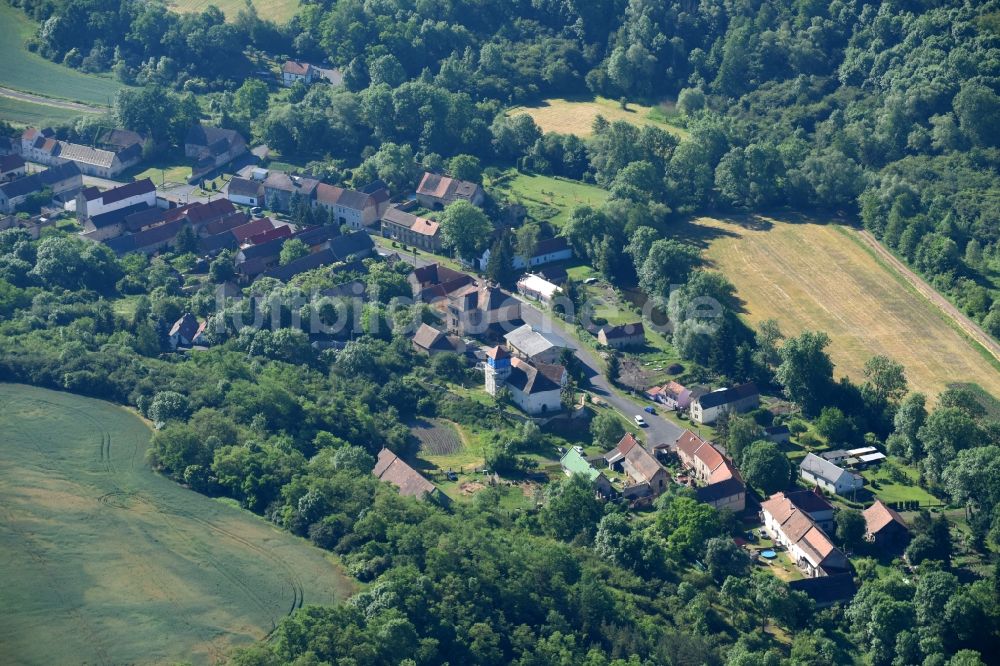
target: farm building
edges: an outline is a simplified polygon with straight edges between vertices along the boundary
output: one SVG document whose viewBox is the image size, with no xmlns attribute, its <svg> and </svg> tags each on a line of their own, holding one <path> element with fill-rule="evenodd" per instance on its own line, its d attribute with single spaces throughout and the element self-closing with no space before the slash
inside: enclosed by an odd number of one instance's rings
<svg viewBox="0 0 1000 666">
<path fill-rule="evenodd" d="M 123 146 L 105 145 L 107 149 L 97 148 L 56 139 L 51 128 L 41 129 L 29 128 L 23 132 L 21 140 L 21 154 L 24 159 L 50 166 L 57 166 L 72 161 L 83 174 L 99 177 L 112 178 L 142 161 L 142 142 L 133 142 Z"/>
<path fill-rule="evenodd" d="M 22 156 L 15 154 L 0 156 L 0 183 L 11 181 L 24 176 L 25 174 L 25 162 Z"/>
<path fill-rule="evenodd" d="M 603 457 L 610 468 L 619 470 L 625 473 L 629 480 L 622 493 L 627 499 L 635 499 L 650 496 L 657 496 L 665 490 L 669 481 L 669 474 L 654 456 L 641 445 L 631 433 L 626 433 L 615 447 Z"/>
<path fill-rule="evenodd" d="M 271 171 L 263 182 L 264 205 L 269 209 L 275 211 L 288 212 L 296 195 L 301 200 L 308 202 L 312 200 L 314 193 L 320 182 L 316 179 L 291 175 L 283 172 Z"/>
<path fill-rule="evenodd" d="M 536 274 L 528 273 L 517 282 L 517 291 L 525 296 L 542 302 L 548 304 L 558 295 L 562 293 L 562 289 L 558 286 L 548 281 Z"/>
<path fill-rule="evenodd" d="M 462 200 L 467 201 L 477 206 L 481 206 L 485 199 L 485 193 L 479 184 L 452 178 L 444 175 L 425 172 L 416 191 L 416 197 L 419 203 L 426 208 L 433 210 L 440 210 L 454 202 Z"/>
<path fill-rule="evenodd" d="M 320 182 L 316 187 L 313 194 L 315 206 L 326 210 L 333 214 L 336 226 L 346 225 L 352 229 L 359 230 L 374 225 L 379 219 L 384 209 L 385 204 L 381 204 L 378 197 L 363 192 L 337 187 Z"/>
<path fill-rule="evenodd" d="M 671 381 L 661 386 L 653 387 L 647 390 L 646 394 L 649 399 L 659 403 L 664 404 L 667 408 L 675 410 L 684 410 L 689 409 L 693 394 L 691 390 L 674 381 Z"/>
<path fill-rule="evenodd" d="M 597 338 L 599 343 L 607 347 L 618 349 L 622 349 L 630 347 L 638 347 L 645 344 L 645 334 L 644 327 L 642 322 L 625 324 L 613 326 L 605 325 L 598 332 Z"/>
<path fill-rule="evenodd" d="M 439 309 L 443 306 L 448 330 L 459 335 L 481 335 L 489 333 L 496 327 L 519 321 L 521 315 L 520 302 L 498 287 L 488 284 L 472 282 L 448 294 L 446 298 L 438 300 Z"/>
<path fill-rule="evenodd" d="M 866 539 L 883 550 L 897 552 L 902 549 L 908 544 L 910 537 L 909 529 L 900 514 L 880 500 L 876 499 L 872 505 L 864 510 L 863 514 L 866 524 Z"/>
<path fill-rule="evenodd" d="M 227 163 L 246 152 L 247 148 L 246 140 L 236 130 L 226 129 L 204 125 L 199 123 L 190 128 L 185 138 L 184 145 L 186 157 L 196 160 L 196 164 L 193 170 L 193 174 L 206 173 Z"/>
<path fill-rule="evenodd" d="M 693 399 L 690 406 L 690 414 L 693 421 L 700 424 L 709 425 L 715 422 L 722 413 L 731 413 L 748 411 L 759 406 L 759 394 L 754 384 L 748 383 L 734 387 L 721 389 L 705 394 Z"/>
<path fill-rule="evenodd" d="M 449 335 L 442 331 L 427 324 L 421 324 L 412 338 L 412 343 L 414 350 L 428 355 L 432 355 L 443 352 L 463 353 L 465 346 L 460 337 Z"/>
<path fill-rule="evenodd" d="M 414 246 L 430 252 L 439 252 L 442 245 L 440 226 L 437 222 L 419 217 L 395 207 L 389 207 L 382 216 L 382 233 L 383 237 L 392 239 L 407 245 Z"/>
<path fill-rule="evenodd" d="M 504 337 L 508 350 L 515 356 L 534 362 L 538 361 L 549 363 L 555 363 L 560 357 L 564 349 L 569 349 L 568 343 L 552 333 L 543 333 L 537 330 L 529 324 L 525 324 L 520 327 L 508 333 Z"/>
<path fill-rule="evenodd" d="M 598 495 L 602 497 L 609 497 L 613 495 L 614 491 L 610 482 L 604 473 L 595 468 L 575 449 L 569 448 L 560 460 L 560 465 L 567 476 L 578 474 L 585 476 L 594 486 Z"/>
<path fill-rule="evenodd" d="M 850 472 L 812 453 L 808 453 L 800 464 L 800 477 L 807 482 L 831 492 L 842 495 L 846 495 L 863 487 L 864 479 L 859 475 Z"/>
<path fill-rule="evenodd" d="M 414 497 L 420 500 L 430 497 L 435 498 L 440 491 L 429 481 L 387 448 L 383 448 L 379 453 L 373 473 L 380 480 L 391 483 L 397 487 L 400 495 Z"/>
<path fill-rule="evenodd" d="M 71 195 L 82 187 L 82 176 L 77 166 L 73 163 L 66 163 L 4 183 L 0 184 L 0 212 L 12 213 L 32 195 L 49 189 L 55 199 Z"/>
<path fill-rule="evenodd" d="M 260 206 L 263 202 L 263 189 L 260 181 L 252 179 L 246 179 L 238 177 L 233 177 L 228 184 L 226 188 L 226 195 L 228 200 L 234 203 L 250 206 Z"/>
<path fill-rule="evenodd" d="M 425 303 L 430 303 L 446 301 L 451 294 L 476 281 L 474 277 L 439 264 L 435 263 L 415 268 L 410 274 L 408 278 L 415 299 Z"/>
<path fill-rule="evenodd" d="M 138 204 L 144 204 L 150 207 L 156 206 L 157 200 L 155 186 L 149 178 L 140 180 L 103 191 L 95 187 L 87 187 L 78 193 L 76 199 L 76 210 L 78 219 L 84 222 L 91 217 Z M 89 231 L 85 225 L 85 231 Z"/>
<path fill-rule="evenodd" d="M 787 549 L 792 559 L 808 577 L 818 577 L 847 572 L 851 569 L 848 559 L 832 542 L 829 537 L 815 522 L 808 513 L 802 511 L 787 497 L 780 492 L 773 495 L 767 500 L 761 503 L 761 518 L 765 531 L 780 545 Z"/>
</svg>

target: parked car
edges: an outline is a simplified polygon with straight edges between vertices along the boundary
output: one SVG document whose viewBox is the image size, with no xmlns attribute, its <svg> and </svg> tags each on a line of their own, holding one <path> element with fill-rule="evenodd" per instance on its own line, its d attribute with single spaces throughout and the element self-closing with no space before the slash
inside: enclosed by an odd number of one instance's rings
<svg viewBox="0 0 1000 666">
<path fill-rule="evenodd" d="M 584 454 L 584 450 L 582 446 L 576 445 L 573 448 L 578 454 L 582 455 Z"/>
<path fill-rule="evenodd" d="M 647 424 L 644 418 L 640 415 L 635 415 L 634 418 L 634 422 L 640 427 L 647 427 Z"/>
<path fill-rule="evenodd" d="M 251 215 L 258 218 L 263 217 L 263 210 L 260 206 L 254 206 L 250 210 Z"/>
<path fill-rule="evenodd" d="M 449 481 L 453 481 L 453 482 L 458 480 L 458 475 L 454 472 L 450 470 L 446 472 L 446 477 L 447 477 Z"/>
<path fill-rule="evenodd" d="M 651 406 L 648 406 L 644 408 L 645 412 L 650 414 L 652 415 L 656 413 L 656 412 L 655 408 Z"/>
</svg>

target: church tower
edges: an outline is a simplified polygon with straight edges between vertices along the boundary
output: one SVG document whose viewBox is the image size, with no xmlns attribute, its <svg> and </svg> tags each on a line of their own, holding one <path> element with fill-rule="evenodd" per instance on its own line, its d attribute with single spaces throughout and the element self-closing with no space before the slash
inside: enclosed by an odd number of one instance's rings
<svg viewBox="0 0 1000 666">
<path fill-rule="evenodd" d="M 487 361 L 485 371 L 485 387 L 487 392 L 492 396 L 496 396 L 499 389 L 504 386 L 511 371 L 511 364 L 510 355 L 508 351 L 502 347 L 497 346 L 487 350 Z"/>
</svg>

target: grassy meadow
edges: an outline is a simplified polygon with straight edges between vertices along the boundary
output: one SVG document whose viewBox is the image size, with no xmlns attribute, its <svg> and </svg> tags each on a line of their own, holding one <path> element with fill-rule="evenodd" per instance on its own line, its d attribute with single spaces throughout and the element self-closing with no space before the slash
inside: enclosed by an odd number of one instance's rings
<svg viewBox="0 0 1000 666">
<path fill-rule="evenodd" d="M 654 125 L 681 137 L 686 135 L 686 131 L 667 122 L 668 115 L 673 112 L 673 104 L 666 102 L 654 107 L 630 102 L 624 110 L 617 101 L 598 96 L 577 98 L 552 98 L 543 100 L 536 104 L 514 107 L 508 110 L 508 115 L 523 113 L 530 115 L 543 132 L 554 132 L 585 137 L 591 136 L 593 123 L 598 115 L 602 115 L 609 121 L 624 120 L 637 125 Z"/>
<path fill-rule="evenodd" d="M 702 245 L 711 267 L 723 271 L 737 288 L 747 320 L 752 324 L 768 318 L 776 319 L 787 336 L 806 330 L 826 331 L 831 337 L 830 352 L 837 376 L 847 375 L 857 382 L 863 380 L 862 366 L 871 355 L 885 354 L 904 364 L 910 388 L 927 393 L 931 398 L 957 380 L 978 384 L 994 396 L 1000 395 L 1000 373 L 979 348 L 953 326 L 940 310 L 913 290 L 901 277 L 879 262 L 864 247 L 853 230 L 834 224 L 757 218 L 732 220 L 699 218 L 692 227 L 692 240 Z"/>
<path fill-rule="evenodd" d="M 49 97 L 73 100 L 96 105 L 109 105 L 115 94 L 123 85 L 110 77 L 84 73 L 47 60 L 27 50 L 25 40 L 37 30 L 37 25 L 18 9 L 14 8 L 0 0 L 0 21 L 3 37 L 0 41 L 0 86 L 16 89 Z M 4 109 L 0 106 L 0 117 L 6 117 Z M 73 118 L 81 114 L 73 111 Z"/>
<path fill-rule="evenodd" d="M 0 95 L 0 119 L 6 120 L 16 125 L 39 126 L 66 123 L 86 114 L 85 112 L 26 101 Z"/>
<path fill-rule="evenodd" d="M 235 20 L 239 11 L 245 8 L 245 0 L 168 0 L 167 5 L 171 10 L 181 13 L 200 12 L 205 10 L 210 5 L 214 5 L 220 9 L 226 17 L 227 21 L 231 22 Z M 299 0 L 258 0 L 253 3 L 259 16 L 264 19 L 282 23 L 294 16 L 299 7 Z"/>
<path fill-rule="evenodd" d="M 494 182 L 488 184 L 488 188 L 524 205 L 530 217 L 540 221 L 546 221 L 556 227 L 562 227 L 576 207 L 585 206 L 599 207 L 607 200 L 609 193 L 600 187 L 581 182 L 558 177 L 524 173 L 510 169 Z"/>
<path fill-rule="evenodd" d="M 245 511 L 190 491 L 151 471 L 145 459 L 151 431 L 137 416 L 110 403 L 21 385 L 0 384 L 0 501 L 0 640 L 7 663 L 220 663 L 230 648 L 262 639 L 287 614 L 304 603 L 330 604 L 345 598 L 354 588 L 328 554 Z"/>
</svg>

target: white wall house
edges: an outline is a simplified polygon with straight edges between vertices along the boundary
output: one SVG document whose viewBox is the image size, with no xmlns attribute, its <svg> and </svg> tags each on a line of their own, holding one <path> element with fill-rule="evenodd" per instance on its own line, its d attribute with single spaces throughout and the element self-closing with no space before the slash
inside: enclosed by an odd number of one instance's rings
<svg viewBox="0 0 1000 666">
<path fill-rule="evenodd" d="M 149 178 L 142 180 L 120 186 L 109 190 L 101 191 L 95 187 L 89 187 L 82 190 L 77 194 L 76 207 L 78 219 L 83 219 L 142 203 L 154 208 L 157 203 L 155 186 Z"/>
<path fill-rule="evenodd" d="M 803 571 L 808 577 L 819 577 L 848 571 L 850 566 L 847 558 L 842 551 L 835 547 L 828 536 L 807 513 L 800 510 L 780 491 L 761 504 L 761 519 L 765 530 L 777 544 L 786 548 L 791 558 Z"/>
<path fill-rule="evenodd" d="M 800 464 L 800 477 L 807 482 L 831 492 L 841 495 L 847 495 L 862 488 L 864 484 L 864 480 L 861 476 L 848 471 L 812 453 L 808 453 Z"/>
<path fill-rule="evenodd" d="M 690 409 L 690 416 L 693 421 L 700 424 L 712 424 L 724 413 L 728 412 L 732 413 L 748 411 L 759 406 L 759 394 L 752 382 L 734 387 L 722 389 L 702 395 L 691 402 Z"/>
</svg>

